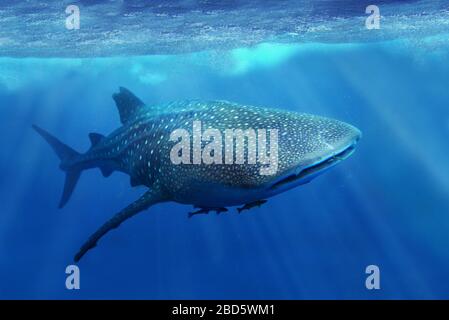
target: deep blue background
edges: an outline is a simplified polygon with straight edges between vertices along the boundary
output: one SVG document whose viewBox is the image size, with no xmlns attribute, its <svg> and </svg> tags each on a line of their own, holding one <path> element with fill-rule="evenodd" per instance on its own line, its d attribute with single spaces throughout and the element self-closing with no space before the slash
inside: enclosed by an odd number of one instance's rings
<svg viewBox="0 0 449 320">
<path fill-rule="evenodd" d="M 449 91 L 446 84 L 449 67 L 447 56 L 414 51 L 402 43 L 363 45 L 311 45 L 294 49 L 276 46 L 268 50 L 254 50 L 181 56 L 78 60 L 0 59 L 0 174 L 0 298 L 268 298 L 449 298 Z M 329 116 L 349 122 L 362 130 L 363 138 L 353 156 L 313 182 L 275 197 L 261 208 L 238 215 L 234 213 L 186 218 L 190 207 L 174 204 L 158 205 L 128 221 L 105 237 L 79 264 L 81 271 L 81 291 L 65 290 L 65 269 L 79 247 L 95 229 L 120 209 L 136 199 L 145 189 L 131 189 L 128 176 L 118 173 L 105 180 L 98 169 L 84 172 L 68 205 L 62 210 L 57 209 L 64 178 L 56 157 L 48 146 L 31 128 L 32 123 L 38 124 L 78 150 L 85 151 L 89 145 L 87 134 L 93 132 L 108 133 L 119 126 L 118 114 L 110 95 L 121 85 L 127 87 L 149 104 L 186 98 L 221 99 L 257 105 L 265 105 Z M 381 291 L 365 290 L 365 266 L 377 264 L 381 271 Z"/>
</svg>

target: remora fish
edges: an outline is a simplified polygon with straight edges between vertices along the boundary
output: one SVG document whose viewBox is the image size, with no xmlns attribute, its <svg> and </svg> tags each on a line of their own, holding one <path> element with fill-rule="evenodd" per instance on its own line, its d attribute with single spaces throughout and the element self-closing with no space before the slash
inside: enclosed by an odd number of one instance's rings
<svg viewBox="0 0 449 320">
<path fill-rule="evenodd" d="M 268 198 L 285 191 L 306 183 L 351 155 L 361 135 L 358 129 L 344 122 L 319 116 L 237 104 L 224 101 L 183 101 L 153 106 L 147 106 L 127 89 L 120 87 L 120 92 L 113 95 L 119 112 L 122 126 L 106 137 L 97 133 L 89 133 L 92 146 L 84 155 L 77 152 L 37 126 L 32 126 L 51 146 L 61 160 L 60 167 L 67 175 L 59 207 L 63 207 L 67 202 L 83 170 L 98 167 L 106 178 L 114 171 L 122 171 L 130 176 L 132 186 L 144 185 L 149 189 L 137 200 L 119 212 L 96 231 L 81 248 L 74 258 L 76 262 L 90 249 L 96 246 L 98 240 L 110 230 L 118 227 L 122 222 L 155 204 L 168 201 L 193 205 L 200 208 L 216 208 L 246 204 Z M 184 129 L 191 132 L 193 121 L 201 120 L 205 127 L 223 130 L 230 128 L 260 128 L 277 129 L 279 134 L 278 147 L 277 172 L 271 175 L 260 175 L 261 164 L 173 164 L 170 158 L 170 151 L 175 143 L 169 139 L 174 129 Z"/>
</svg>

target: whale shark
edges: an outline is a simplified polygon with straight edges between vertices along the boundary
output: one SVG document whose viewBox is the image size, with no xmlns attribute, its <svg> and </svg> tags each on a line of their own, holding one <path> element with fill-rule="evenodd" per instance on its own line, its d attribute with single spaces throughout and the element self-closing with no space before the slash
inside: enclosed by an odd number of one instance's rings
<svg viewBox="0 0 449 320">
<path fill-rule="evenodd" d="M 243 205 L 242 210 L 254 207 L 253 203 L 264 203 L 266 199 L 306 183 L 348 158 L 353 153 L 361 135 L 360 130 L 350 124 L 326 117 L 266 107 L 253 106 L 218 100 L 210 101 L 192 100 L 178 101 L 148 106 L 126 88 L 120 87 L 119 92 L 112 95 L 120 115 L 121 126 L 107 136 L 97 133 L 89 133 L 91 146 L 85 153 L 79 153 L 40 127 L 33 125 L 34 129 L 48 142 L 60 160 L 60 169 L 65 172 L 66 177 L 59 208 L 66 206 L 82 171 L 93 168 L 99 168 L 105 178 L 117 170 L 129 175 L 131 186 L 144 186 L 148 188 L 141 197 L 117 213 L 89 237 L 74 257 L 76 263 L 109 231 L 116 228 L 126 220 L 156 204 L 170 201 L 194 206 L 202 212 L 226 212 L 228 207 Z M 266 164 L 260 162 L 226 163 L 217 161 L 212 163 L 173 163 L 171 156 L 173 148 L 180 141 L 173 141 L 172 133 L 177 129 L 192 134 L 194 121 L 201 121 L 203 127 L 225 132 L 230 129 L 264 129 L 276 133 L 276 171 L 271 174 L 261 174 L 261 170 Z M 250 146 L 246 138 L 243 143 L 246 148 Z M 229 145 L 213 152 L 224 151 Z M 201 141 L 201 146 L 207 145 L 208 141 Z"/>
</svg>

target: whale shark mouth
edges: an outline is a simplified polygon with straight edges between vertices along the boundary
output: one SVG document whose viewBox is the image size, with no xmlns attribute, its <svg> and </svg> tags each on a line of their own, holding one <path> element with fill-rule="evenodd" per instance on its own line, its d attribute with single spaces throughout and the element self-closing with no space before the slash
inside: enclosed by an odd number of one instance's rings
<svg viewBox="0 0 449 320">
<path fill-rule="evenodd" d="M 354 152 L 355 148 L 355 144 L 353 144 L 348 147 L 342 151 L 332 156 L 314 164 L 302 170 L 297 174 L 292 174 L 278 181 L 271 186 L 270 189 L 276 189 L 287 184 L 289 184 L 305 178 L 331 167 L 335 165 L 341 161 L 347 158 Z M 311 180 L 304 180 L 302 184 L 308 183 Z"/>
</svg>

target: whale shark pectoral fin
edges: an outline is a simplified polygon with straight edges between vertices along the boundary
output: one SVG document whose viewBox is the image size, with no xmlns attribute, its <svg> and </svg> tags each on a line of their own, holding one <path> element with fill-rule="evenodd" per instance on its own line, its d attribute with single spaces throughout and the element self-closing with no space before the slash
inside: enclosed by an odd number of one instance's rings
<svg viewBox="0 0 449 320">
<path fill-rule="evenodd" d="M 112 96 L 115 102 L 119 112 L 120 116 L 121 123 L 124 124 L 130 120 L 137 112 L 141 108 L 146 105 L 130 91 L 123 87 L 119 87 L 119 93 L 116 93 Z"/>
<path fill-rule="evenodd" d="M 74 261 L 77 262 L 83 257 L 85 253 L 96 246 L 98 241 L 107 233 L 111 230 L 116 228 L 124 221 L 128 219 L 142 211 L 148 209 L 150 206 L 167 200 L 161 193 L 158 188 L 154 188 L 149 190 L 144 194 L 137 200 L 131 204 L 115 215 L 98 229 L 96 232 L 91 235 L 87 241 L 83 244 L 78 253 L 74 256 Z"/>
</svg>

